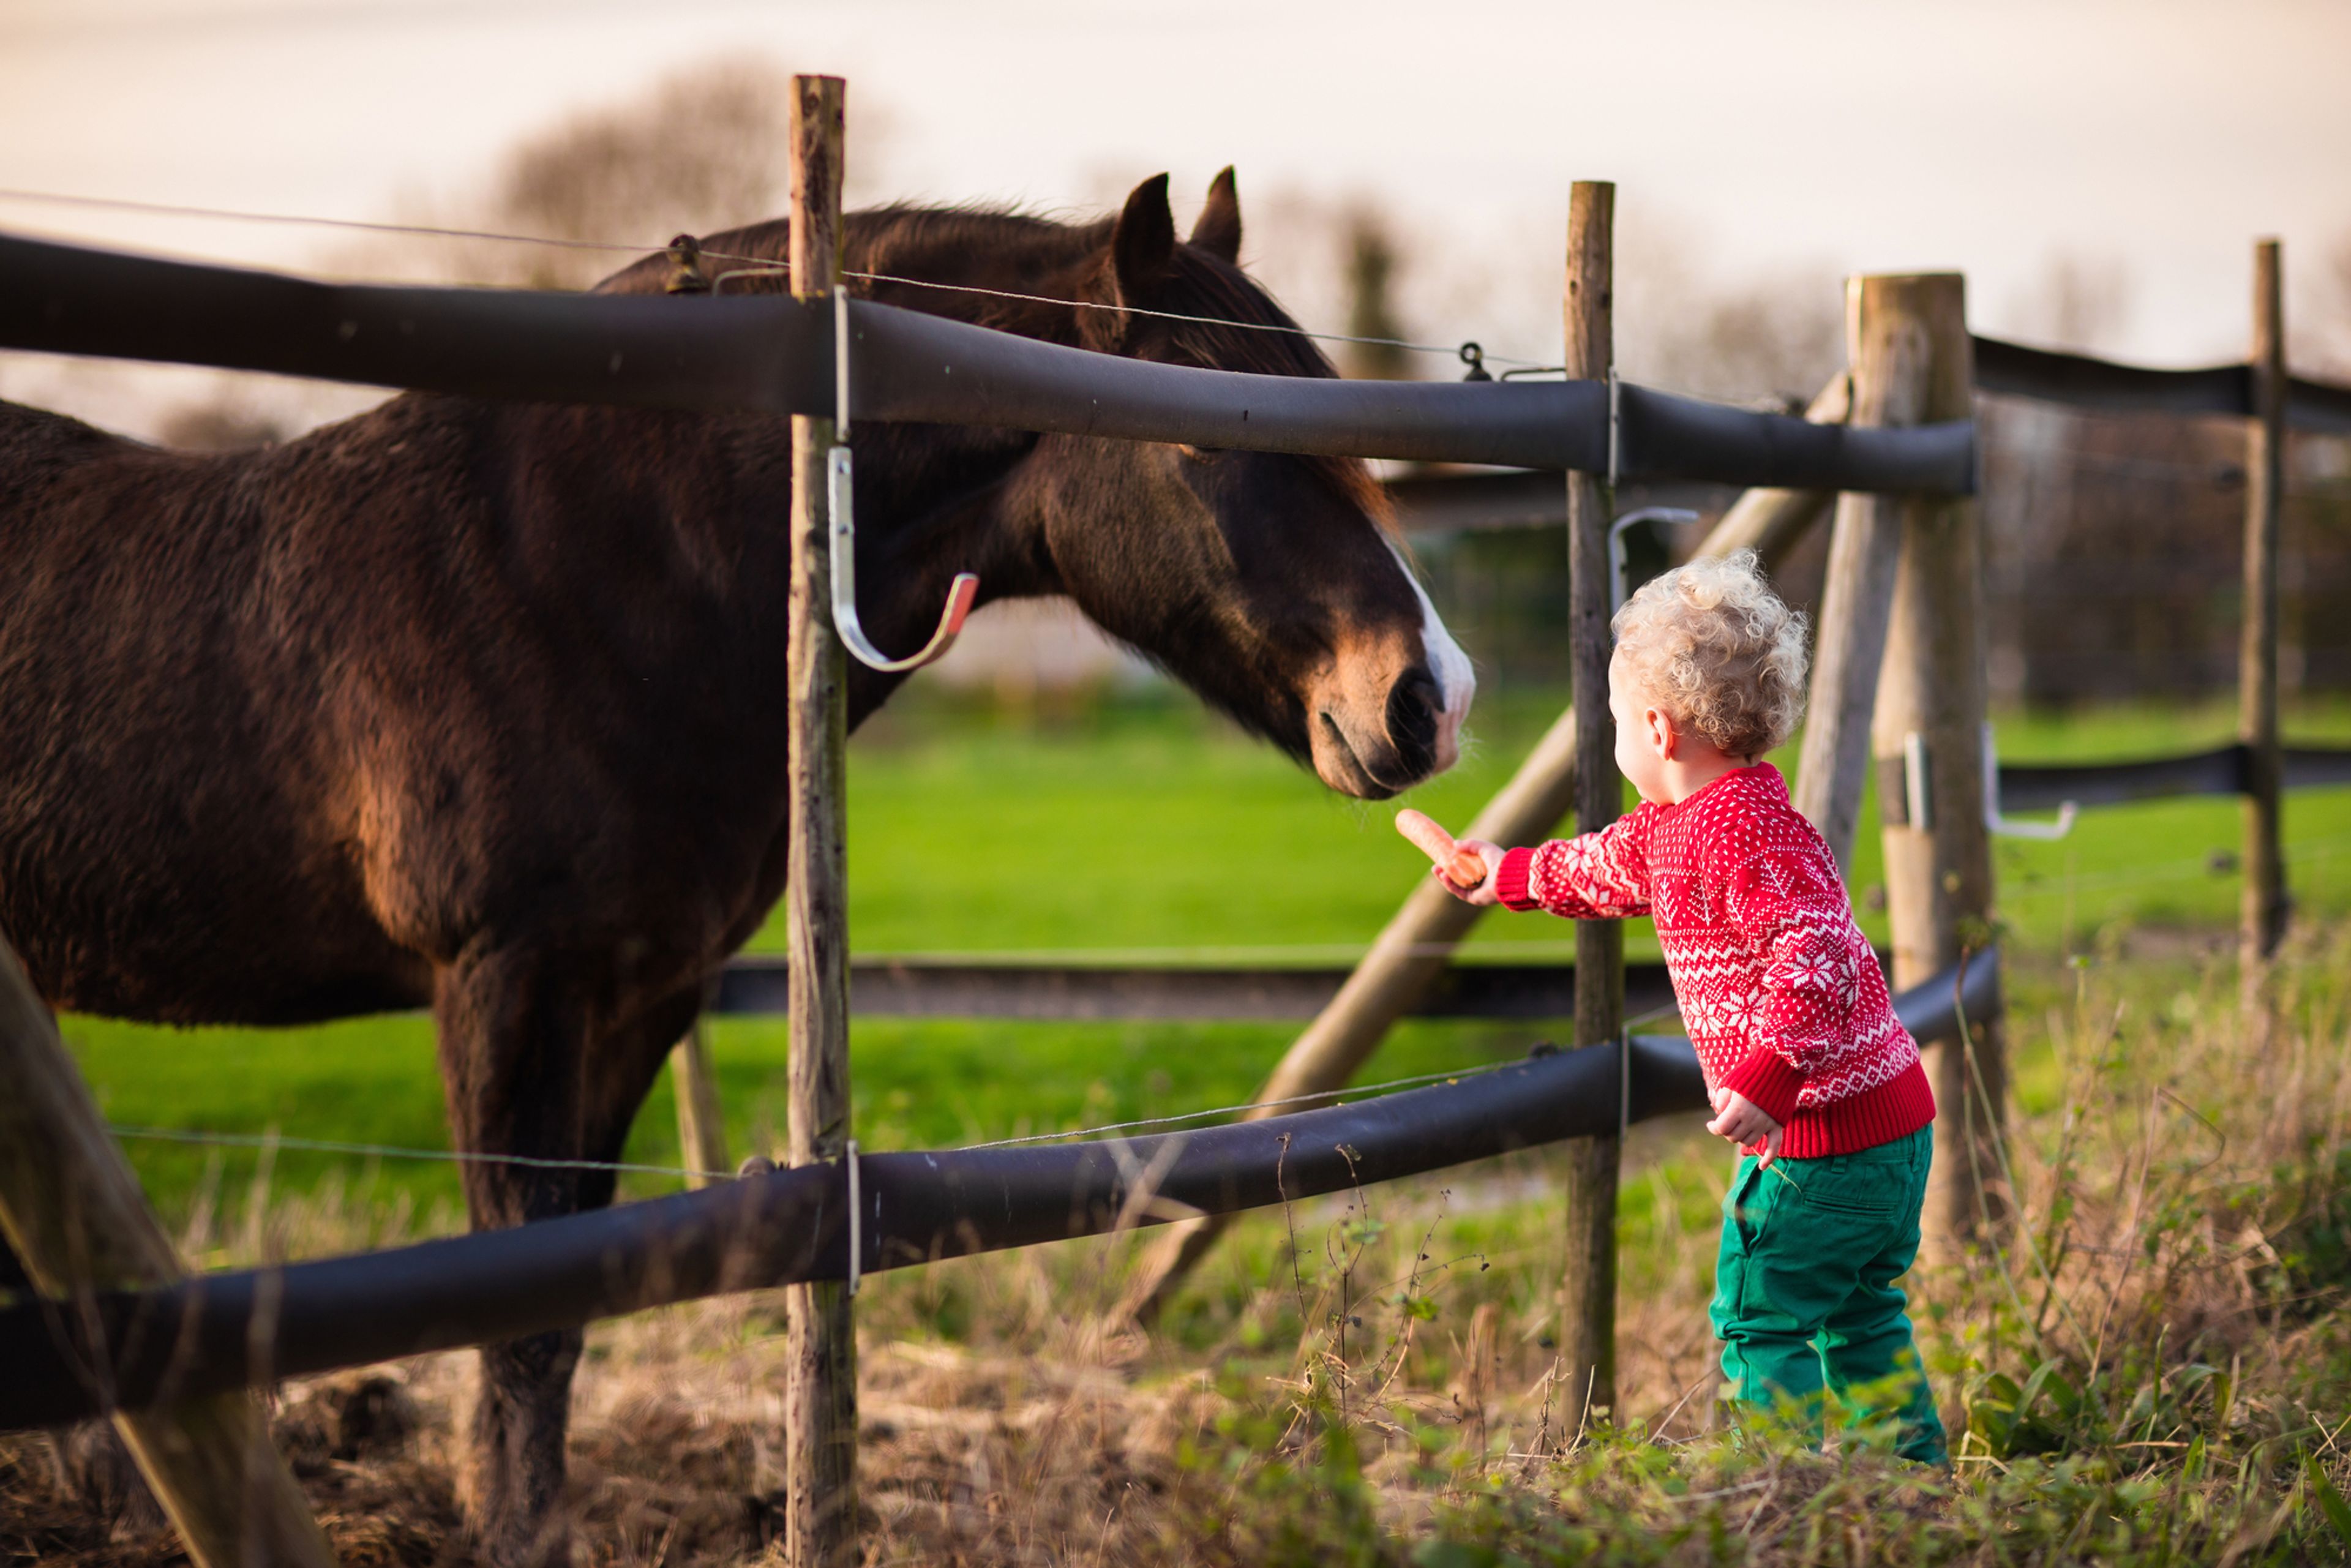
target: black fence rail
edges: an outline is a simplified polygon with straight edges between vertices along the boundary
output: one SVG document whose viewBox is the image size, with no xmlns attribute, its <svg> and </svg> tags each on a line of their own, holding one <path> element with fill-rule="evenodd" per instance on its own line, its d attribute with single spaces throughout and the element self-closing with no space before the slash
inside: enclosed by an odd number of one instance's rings
<svg viewBox="0 0 2351 1568">
<path fill-rule="evenodd" d="M 1973 340 L 1976 384 L 1979 390 L 2112 412 L 2251 416 L 2253 413 L 2252 366 L 2244 363 L 2173 370 L 2134 366 L 2072 353 L 2039 349 L 1978 336 Z M 2323 434 L 2351 434 L 2351 387 L 2294 376 L 2288 382 L 2285 418 L 2293 427 Z"/>
<path fill-rule="evenodd" d="M 850 409 L 855 419 L 943 422 L 1257 450 L 1590 471 L 1800 487 L 1967 494 L 1976 482 L 1972 422 L 1892 429 L 1823 425 L 1597 382 L 1440 383 L 1322 380 L 1206 370 L 1095 354 L 862 300 L 851 308 Z M 654 297 L 350 285 L 0 236 L 0 347 L 216 366 L 479 396 L 712 412 L 835 413 L 834 313 L 825 305 L 778 297 Z"/>
<path fill-rule="evenodd" d="M 842 1164 L 796 1167 L 573 1217 L 344 1258 L 194 1277 L 169 1290 L 16 1301 L 0 1311 L 0 1430 L 44 1427 L 353 1365 L 527 1335 L 716 1294 L 849 1276 L 851 1173 Z M 1262 1207 L 1420 1174 L 1706 1105 L 1703 1078 L 1686 1039 L 1642 1036 L 1614 1045 L 1553 1053 L 1426 1088 L 1240 1124 L 1102 1142 L 862 1155 L 855 1164 L 860 1275 L 1186 1218 Z M 2000 1009 L 1998 954 L 1991 951 L 1896 998 L 1896 1010 L 1921 1043 L 1949 1039 Z"/>
<path fill-rule="evenodd" d="M 851 963 L 852 1011 L 864 1016 L 989 1018 L 1030 1020 L 1301 1020 L 1317 1017 L 1353 971 L 1338 966 L 1228 967 L 1179 963 L 1050 963 L 945 956 L 854 956 Z M 2001 764 L 1999 805 L 2003 812 L 2041 811 L 2189 796 L 2244 795 L 2251 791 L 2251 748 L 2235 743 L 2183 756 L 2075 764 Z M 1573 1016 L 1573 964 L 1490 964 L 1455 962 L 1409 1016 L 1535 1021 Z M 711 1011 L 733 1015 L 780 1014 L 785 1009 L 786 969 L 780 959 L 748 957 L 733 960 L 724 972 Z M 2351 786 L 2351 747 L 2288 747 L 2283 750 L 2284 783 L 2289 789 Z M 1626 1010 L 1636 1016 L 1672 1007 L 1672 993 L 1663 965 L 1635 962 L 1625 965 Z"/>
<path fill-rule="evenodd" d="M 2137 366 L 1978 336 L 1972 339 L 1977 390 L 2110 413 L 2252 416 L 2252 366 L 2238 364 L 2173 370 Z M 1566 517 L 1564 486 L 1556 467 L 1541 472 L 1408 475 L 1387 482 L 1401 523 L 1410 531 L 1434 533 L 1564 527 Z M 2293 427 L 2318 434 L 2351 434 L 2351 386 L 2294 376 L 2289 382 L 2286 419 Z M 1695 483 L 1693 474 L 1681 482 L 1653 483 L 1617 497 L 1623 509 L 1666 505 L 1710 513 L 1726 504 L 1726 497 Z"/>
<path fill-rule="evenodd" d="M 2001 810 L 2053 810 L 2069 801 L 2085 807 L 2188 795 L 2238 795 L 2251 793 L 2251 749 L 2241 742 L 2178 757 L 2082 764 L 2001 764 L 1999 774 Z M 2284 783 L 2289 789 L 2351 785 L 2351 747 L 2283 747 Z"/>
</svg>

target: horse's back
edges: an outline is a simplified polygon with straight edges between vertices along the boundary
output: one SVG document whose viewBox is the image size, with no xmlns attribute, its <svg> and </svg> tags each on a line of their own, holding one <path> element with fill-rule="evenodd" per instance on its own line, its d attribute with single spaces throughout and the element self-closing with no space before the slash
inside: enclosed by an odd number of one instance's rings
<svg viewBox="0 0 2351 1568">
<path fill-rule="evenodd" d="M 285 650 L 273 646 L 266 585 L 278 541 L 248 456 L 196 456 L 143 447 L 51 413 L 0 403 L 0 922 L 46 996 L 61 1007 L 169 1021 L 282 1021 L 415 1002 L 415 979 L 367 925 L 331 856 L 320 855 L 315 816 L 297 808 L 306 769 L 303 738 L 260 688 L 284 678 Z M 308 921 L 319 938 L 306 957 L 299 934 L 257 942 L 263 927 Z M 355 967 L 340 956 L 356 946 L 370 956 Z"/>
</svg>

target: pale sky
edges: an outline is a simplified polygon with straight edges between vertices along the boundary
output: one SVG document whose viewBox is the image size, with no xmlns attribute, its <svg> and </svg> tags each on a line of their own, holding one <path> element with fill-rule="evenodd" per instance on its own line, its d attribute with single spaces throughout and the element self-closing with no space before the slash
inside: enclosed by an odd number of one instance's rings
<svg viewBox="0 0 2351 1568">
<path fill-rule="evenodd" d="M 668 71 L 737 52 L 849 78 L 853 165 L 861 112 L 887 125 L 863 188 L 873 194 L 1082 205 L 1161 168 L 1175 172 L 1181 222 L 1217 167 L 1238 163 L 1244 192 L 1374 193 L 1410 221 L 1418 249 L 1479 258 L 1490 285 L 1424 329 L 1547 355 L 1556 348 L 1559 244 L 1569 183 L 1586 176 L 1619 182 L 1623 259 L 1667 256 L 1694 277 L 1960 268 L 1979 330 L 2031 333 L 2033 286 L 2061 255 L 2116 271 L 2124 296 L 2096 350 L 2162 363 L 2241 357 L 2252 240 L 2283 235 L 2290 277 L 2307 282 L 2351 231 L 2351 5 L 2286 0 L 1992 0 L 1537 4 L 1342 0 L 1144 5 L 1108 0 L 860 0 L 826 5 L 731 0 L 0 0 L 0 186 L 367 219 L 479 183 L 510 142 L 573 110 L 633 97 Z M 0 227 L 297 267 L 330 249 L 333 235 L 0 205 Z M 1625 309 L 1670 310 L 1674 300 L 1625 279 Z"/>
</svg>

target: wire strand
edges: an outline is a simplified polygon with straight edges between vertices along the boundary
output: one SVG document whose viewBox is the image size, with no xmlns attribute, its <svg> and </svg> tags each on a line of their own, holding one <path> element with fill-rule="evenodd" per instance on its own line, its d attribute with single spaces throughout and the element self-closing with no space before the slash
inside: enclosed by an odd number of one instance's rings
<svg viewBox="0 0 2351 1568">
<path fill-rule="evenodd" d="M 515 235 L 503 232 L 258 212 L 0 187 L 0 201 L 212 220 L 295 226 L 313 226 L 382 234 L 479 240 L 569 249 L 637 254 L 665 252 L 667 245 Z M 704 256 L 773 266 L 773 259 L 703 250 Z"/>
<path fill-rule="evenodd" d="M 1340 1102 L 1344 1095 L 1358 1099 L 1377 1097 L 1384 1092 L 1442 1081 L 1453 1082 L 1489 1074 L 1525 1063 L 1522 1059 L 1490 1063 L 1474 1068 L 1409 1076 L 1378 1083 L 1316 1092 L 1271 1101 L 1253 1101 L 1162 1117 L 1141 1119 L 1092 1127 L 1020 1136 L 961 1145 L 957 1152 L 989 1149 L 1078 1139 L 1142 1128 L 1168 1126 L 1258 1109 L 1270 1109 L 1314 1102 Z"/>
<path fill-rule="evenodd" d="M 1064 307 L 1121 312 L 1144 317 L 1299 336 L 1317 340 L 1395 348 L 1457 358 L 1462 351 L 1463 345 L 1435 345 L 1392 338 L 1319 332 L 1294 326 L 1246 322 L 1116 304 L 1061 298 L 967 285 L 930 281 L 894 275 L 844 270 L 842 276 L 864 281 L 889 283 Z M 1479 350 L 1484 361 L 1538 369 L 1538 362 Z"/>
<path fill-rule="evenodd" d="M 872 952 L 858 955 L 859 964 L 931 966 L 1020 964 L 1076 967 L 1189 962 L 1205 967 L 1221 964 L 1254 967 L 1253 959 L 1326 960 L 1354 965 L 1370 950 L 1370 943 L 1331 943 L 1108 946 Z M 1451 942 L 1415 943 L 1393 950 L 1401 957 L 1506 957 L 1532 959 L 1571 957 L 1574 948 L 1572 937 L 1517 942 L 1489 942 L 1471 946 Z"/>
<path fill-rule="evenodd" d="M 245 1134 L 109 1124 L 109 1130 L 120 1138 L 203 1145 L 272 1149 L 448 1163 L 501 1164 L 530 1168 L 603 1171 L 708 1179 L 728 1179 L 732 1173 L 639 1163 L 564 1159 L 256 1134 Z M 1484 1076 L 1523 1062 L 1507 1060 L 1477 1067 L 1417 1075 L 1267 1102 L 1255 1101 L 1165 1116 L 957 1145 L 954 1152 L 967 1152 L 1092 1137 L 1144 1127 L 1173 1126 L 1251 1110 L 1323 1101 L 1357 1101 L 1413 1085 Z"/>
<path fill-rule="evenodd" d="M 665 252 L 667 245 L 515 235 L 494 231 L 248 211 L 0 187 L 0 201 L 201 219 L 539 246 L 568 249 L 644 255 Z M 1294 326 L 1232 321 L 1225 319 L 1035 295 L 883 274 L 844 271 L 842 276 L 862 280 L 1013 299 L 1068 308 L 1114 310 L 1159 319 L 1293 335 L 1316 340 L 1394 348 L 1458 358 L 1464 346 L 1426 344 L 1399 339 L 1319 332 Z M 745 268 L 722 274 L 716 283 L 739 276 L 789 276 L 789 267 L 767 257 L 704 249 L 697 254 L 705 258 L 750 264 Z M 1538 361 L 1481 351 L 1484 362 L 1543 370 Z"/>
<path fill-rule="evenodd" d="M 109 1130 L 119 1137 L 138 1140 L 361 1155 L 464 1164 L 498 1164 L 533 1168 L 603 1171 L 722 1179 L 732 1174 L 636 1163 L 551 1158 L 287 1137 L 273 1134 L 241 1134 L 109 1124 Z"/>
</svg>

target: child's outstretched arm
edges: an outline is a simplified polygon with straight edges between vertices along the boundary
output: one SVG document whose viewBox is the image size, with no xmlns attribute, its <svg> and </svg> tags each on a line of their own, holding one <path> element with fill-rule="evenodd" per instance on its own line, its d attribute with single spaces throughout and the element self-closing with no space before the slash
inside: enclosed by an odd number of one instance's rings
<svg viewBox="0 0 2351 1568">
<path fill-rule="evenodd" d="M 1482 840 L 1454 840 L 1444 828 L 1416 810 L 1399 811 L 1397 829 L 1432 858 L 1437 876 L 1463 901 L 1486 907 L 1499 904 L 1521 912 L 1539 908 L 1563 918 L 1617 919 L 1646 915 L 1651 908 L 1646 843 L 1646 816 L 1637 811 L 1592 833 L 1551 841 L 1532 849 L 1506 849 Z M 1472 854 L 1479 860 L 1483 876 L 1467 863 Z"/>
</svg>

